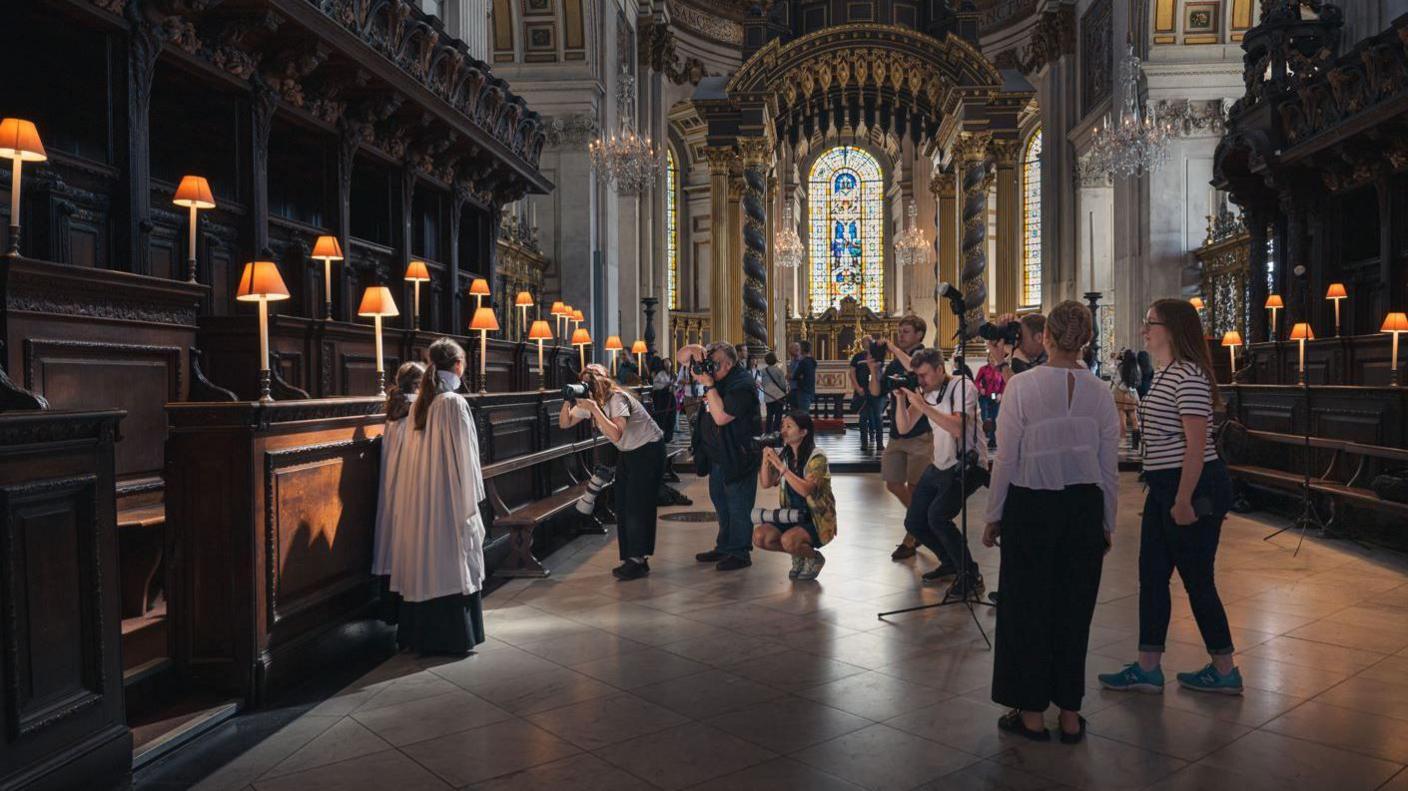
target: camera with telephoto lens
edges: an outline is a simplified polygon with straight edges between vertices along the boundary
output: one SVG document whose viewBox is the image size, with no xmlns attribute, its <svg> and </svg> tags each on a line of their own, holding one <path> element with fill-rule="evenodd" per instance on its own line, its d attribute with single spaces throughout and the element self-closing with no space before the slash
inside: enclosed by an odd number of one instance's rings
<svg viewBox="0 0 1408 791">
<path fill-rule="evenodd" d="M 761 451 L 764 447 L 769 447 L 777 449 L 782 447 L 784 443 L 780 432 L 772 432 L 759 436 L 753 437 L 750 441 L 756 451 Z"/>
<path fill-rule="evenodd" d="M 883 340 L 873 340 L 868 343 L 867 350 L 870 359 L 879 362 L 885 360 L 887 349 L 887 343 Z"/>
<path fill-rule="evenodd" d="M 568 383 L 563 386 L 562 393 L 563 398 L 567 401 L 574 404 L 579 399 L 586 399 L 589 394 L 587 386 L 581 383 Z"/>
<path fill-rule="evenodd" d="M 912 371 L 908 371 L 901 373 L 895 373 L 887 376 L 886 380 L 891 390 L 897 390 L 902 388 L 911 390 L 918 391 L 920 387 L 918 374 Z"/>
<path fill-rule="evenodd" d="M 1000 341 L 1011 347 L 1015 347 L 1019 344 L 1021 337 L 1021 324 L 1017 320 L 1001 325 L 985 323 L 978 328 L 978 335 L 986 341 Z"/>
<path fill-rule="evenodd" d="M 587 483 L 586 491 L 579 498 L 575 507 L 579 514 L 590 516 L 594 512 L 597 496 L 614 480 L 614 468 L 599 465 L 593 472 L 592 476 Z"/>
<path fill-rule="evenodd" d="M 751 512 L 751 520 L 754 525 L 770 524 L 780 526 L 796 525 L 802 523 L 806 512 L 802 509 L 778 508 L 754 508 Z"/>
<path fill-rule="evenodd" d="M 703 359 L 690 362 L 690 372 L 695 376 L 706 375 L 712 376 L 717 373 L 718 367 L 716 362 L 708 358 Z"/>
</svg>

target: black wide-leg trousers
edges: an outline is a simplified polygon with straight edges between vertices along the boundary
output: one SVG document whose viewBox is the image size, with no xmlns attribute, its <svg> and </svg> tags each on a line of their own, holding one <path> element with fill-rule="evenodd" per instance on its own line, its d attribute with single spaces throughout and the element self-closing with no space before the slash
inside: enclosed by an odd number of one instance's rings
<svg viewBox="0 0 1408 791">
<path fill-rule="evenodd" d="M 657 524 L 657 499 L 664 472 L 665 456 L 664 441 L 654 441 L 634 450 L 619 453 L 615 470 L 614 489 L 619 553 L 622 560 L 632 557 L 643 558 L 654 554 Z"/>
<path fill-rule="evenodd" d="M 1030 711 L 1045 711 L 1051 703 L 1065 710 L 1079 711 L 1085 688 L 1085 664 L 1091 621 L 1097 598 L 1106 547 L 1103 526 L 1103 494 L 1097 485 L 1078 485 L 1054 492 L 1012 486 L 1007 496 L 1001 525 L 1000 598 L 998 604 L 992 699 L 1003 706 Z"/>
</svg>

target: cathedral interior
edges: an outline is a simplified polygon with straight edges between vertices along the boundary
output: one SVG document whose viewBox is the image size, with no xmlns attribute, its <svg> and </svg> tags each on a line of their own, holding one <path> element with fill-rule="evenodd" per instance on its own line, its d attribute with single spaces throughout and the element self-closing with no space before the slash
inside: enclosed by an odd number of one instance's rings
<svg viewBox="0 0 1408 791">
<path fill-rule="evenodd" d="M 1408 788 L 1408 624 L 1408 395 L 1399 345 L 1408 306 L 1408 0 L 8 0 L 0 33 L 0 193 L 0 711 L 0 789 L 491 788 L 495 789 Z M 1089 677 L 1082 746 L 1029 745 L 993 730 L 991 609 L 946 608 L 887 622 L 874 613 L 941 603 L 918 565 L 890 561 L 910 504 L 882 482 L 880 453 L 855 438 L 854 359 L 916 317 L 945 358 L 984 363 L 979 329 L 1081 302 L 1093 317 L 1085 367 L 1113 385 L 1123 351 L 1141 352 L 1159 299 L 1193 303 L 1215 372 L 1217 447 L 1237 491 L 1217 568 L 1248 689 L 1231 703 L 1179 693 L 1130 703 Z M 696 468 L 699 390 L 649 394 L 657 367 L 669 379 L 690 349 L 721 342 L 749 369 L 802 352 L 815 358 L 814 399 L 801 407 L 831 461 L 840 527 L 822 586 L 799 590 L 768 557 L 726 579 L 694 563 L 719 520 Z M 485 644 L 458 662 L 397 653 L 391 589 L 373 570 L 392 385 L 442 337 L 457 340 L 482 489 Z M 666 429 L 659 550 L 647 581 L 613 582 L 617 513 L 581 501 L 618 456 L 610 436 L 559 418 L 589 363 L 601 363 Z M 1120 452 L 1121 531 L 1107 558 L 1090 640 L 1091 667 L 1123 661 L 1139 641 L 1141 473 L 1129 443 Z M 1183 586 L 1174 585 L 1170 660 L 1203 649 Z M 1000 552 L 979 546 L 973 516 L 973 556 L 995 590 Z"/>
</svg>

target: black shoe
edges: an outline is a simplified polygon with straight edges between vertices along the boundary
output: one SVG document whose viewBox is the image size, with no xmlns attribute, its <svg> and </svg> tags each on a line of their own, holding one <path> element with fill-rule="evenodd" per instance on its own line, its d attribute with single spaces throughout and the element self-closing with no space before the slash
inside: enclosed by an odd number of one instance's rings
<svg viewBox="0 0 1408 791">
<path fill-rule="evenodd" d="M 971 574 L 964 578 L 957 581 L 945 592 L 944 601 L 957 600 L 963 601 L 968 599 L 980 597 L 984 589 L 984 584 L 981 575 Z"/>
<path fill-rule="evenodd" d="M 726 557 L 725 553 L 715 550 L 712 550 L 696 554 L 695 558 L 697 562 L 706 563 L 715 563 Z"/>
<path fill-rule="evenodd" d="M 647 560 L 638 563 L 632 559 L 627 559 L 623 564 L 612 570 L 612 575 L 623 581 L 637 579 L 648 575 L 650 571 Z"/>
<path fill-rule="evenodd" d="M 1075 733 L 1068 733 L 1063 730 L 1060 731 L 1060 740 L 1061 744 L 1074 745 L 1083 741 L 1086 733 L 1087 725 L 1085 718 L 1078 715 L 1079 725 L 1079 730 Z"/>
<path fill-rule="evenodd" d="M 727 555 L 715 565 L 718 571 L 730 571 L 745 568 L 751 565 L 751 561 L 747 556 L 735 555 Z"/>
<path fill-rule="evenodd" d="M 916 553 L 915 548 L 902 543 L 895 548 L 891 555 L 892 561 L 899 561 L 915 557 Z"/>
<path fill-rule="evenodd" d="M 924 583 L 931 583 L 957 576 L 957 568 L 951 565 L 941 564 L 939 567 L 923 574 L 922 579 Z"/>
<path fill-rule="evenodd" d="M 998 726 L 1000 730 L 1022 736 L 1030 740 L 1040 742 L 1050 742 L 1050 732 L 1044 727 L 1038 730 L 1029 729 L 1022 720 L 1020 711 L 1014 709 L 998 719 Z"/>
</svg>

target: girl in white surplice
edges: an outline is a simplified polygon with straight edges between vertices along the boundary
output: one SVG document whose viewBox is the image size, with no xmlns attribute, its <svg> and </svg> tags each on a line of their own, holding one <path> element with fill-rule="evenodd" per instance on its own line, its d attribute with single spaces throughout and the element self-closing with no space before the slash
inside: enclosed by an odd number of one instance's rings
<svg viewBox="0 0 1408 791">
<path fill-rule="evenodd" d="M 392 566 L 392 555 L 395 545 L 395 521 L 399 514 L 398 493 L 406 484 L 410 474 L 401 475 L 411 466 L 403 460 L 411 456 L 406 451 L 410 434 L 408 417 L 425 370 L 423 365 L 417 362 L 406 362 L 398 368 L 393 386 L 388 389 L 386 408 L 386 421 L 382 439 L 380 490 L 376 517 L 373 562 L 373 574 L 380 577 L 390 576 Z"/>
<path fill-rule="evenodd" d="M 415 435 L 402 462 L 408 465 L 408 486 L 399 490 L 397 508 L 404 508 L 396 521 L 396 545 L 392 554 L 391 588 L 402 596 L 397 636 L 400 647 L 423 653 L 465 654 L 484 640 L 481 592 L 484 575 L 483 545 L 485 530 L 478 510 L 484 491 L 474 420 L 467 401 L 458 394 L 465 362 L 464 349 L 448 338 L 434 341 L 427 351 L 428 363 L 410 418 Z"/>
</svg>

